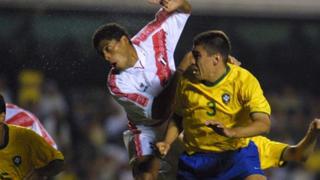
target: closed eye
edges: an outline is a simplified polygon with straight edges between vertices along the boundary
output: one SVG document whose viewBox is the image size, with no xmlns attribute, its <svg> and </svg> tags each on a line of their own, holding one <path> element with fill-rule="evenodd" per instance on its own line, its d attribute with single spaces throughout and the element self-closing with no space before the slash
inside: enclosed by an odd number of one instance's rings
<svg viewBox="0 0 320 180">
<path fill-rule="evenodd" d="M 194 50 L 193 49 L 192 54 L 193 56 L 196 61 L 201 57 L 200 53 L 198 51 Z"/>
</svg>

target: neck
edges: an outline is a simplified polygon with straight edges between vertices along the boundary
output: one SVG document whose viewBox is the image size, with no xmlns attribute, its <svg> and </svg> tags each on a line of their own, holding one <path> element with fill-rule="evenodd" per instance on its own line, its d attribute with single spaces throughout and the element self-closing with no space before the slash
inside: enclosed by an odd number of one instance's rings
<svg viewBox="0 0 320 180">
<path fill-rule="evenodd" d="M 138 60 L 138 55 L 136 51 L 136 50 L 132 44 L 131 48 L 129 48 L 128 59 L 129 57 L 129 67 L 133 67 L 136 63 Z"/>
<path fill-rule="evenodd" d="M 211 76 L 209 76 L 207 81 L 211 82 L 209 83 L 214 83 L 226 74 L 227 70 L 227 68 L 225 64 L 219 64 L 221 65 L 217 65 L 221 67 L 217 67 L 215 71 L 214 72 L 209 75 Z"/>
</svg>

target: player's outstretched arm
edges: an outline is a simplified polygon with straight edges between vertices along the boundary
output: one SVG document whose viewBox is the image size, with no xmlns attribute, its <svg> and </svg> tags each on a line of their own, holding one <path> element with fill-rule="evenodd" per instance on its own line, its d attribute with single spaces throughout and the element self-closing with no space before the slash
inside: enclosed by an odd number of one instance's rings
<svg viewBox="0 0 320 180">
<path fill-rule="evenodd" d="M 316 118 L 310 123 L 309 128 L 305 136 L 298 144 L 291 146 L 288 147 L 284 152 L 281 158 L 282 161 L 289 161 L 304 162 L 308 157 L 314 150 L 317 139 L 320 133 L 320 119 L 318 118 Z"/>
<path fill-rule="evenodd" d="M 174 12 L 174 11 L 178 10 L 185 13 L 191 13 L 192 7 L 191 9 L 191 4 L 186 0 L 147 0 L 151 3 L 154 4 L 158 4 L 162 5 L 165 10 L 165 11 L 170 12 Z"/>
</svg>

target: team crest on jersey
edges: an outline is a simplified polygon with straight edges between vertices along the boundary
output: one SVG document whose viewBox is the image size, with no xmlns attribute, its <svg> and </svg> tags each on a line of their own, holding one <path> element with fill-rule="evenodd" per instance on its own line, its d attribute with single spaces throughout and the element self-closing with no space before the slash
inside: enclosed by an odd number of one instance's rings
<svg viewBox="0 0 320 180">
<path fill-rule="evenodd" d="M 230 102 L 230 98 L 231 99 L 229 94 L 228 93 L 224 93 L 222 96 L 222 101 L 226 104 L 228 104 Z"/>
<path fill-rule="evenodd" d="M 21 156 L 14 156 L 12 159 L 13 162 L 15 166 L 19 166 L 22 162 Z"/>
<path fill-rule="evenodd" d="M 144 93 L 148 88 L 148 86 L 147 86 L 142 83 L 140 83 L 139 87 L 141 88 Z"/>
</svg>

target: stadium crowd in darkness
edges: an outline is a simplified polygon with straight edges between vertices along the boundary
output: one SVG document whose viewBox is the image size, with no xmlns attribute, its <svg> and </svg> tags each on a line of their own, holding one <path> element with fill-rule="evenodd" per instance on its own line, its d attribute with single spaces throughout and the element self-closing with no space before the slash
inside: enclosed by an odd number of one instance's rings
<svg viewBox="0 0 320 180">
<path fill-rule="evenodd" d="M 126 127 L 127 122 L 125 112 L 108 96 L 105 84 L 105 79 L 101 79 L 108 71 L 107 65 L 94 54 L 92 46 L 83 42 L 83 36 L 68 34 L 57 40 L 44 40 L 35 31 L 43 26 L 35 26 L 32 16 L 24 16 L 20 24 L 9 33 L 0 32 L 0 54 L 2 59 L 0 63 L 0 91 L 8 102 L 12 102 L 35 113 L 55 140 L 65 156 L 67 165 L 65 172 L 59 175 L 56 179 L 67 180 L 79 179 L 106 180 L 127 180 L 132 178 L 125 149 L 122 140 L 122 132 Z M 218 28 L 223 29 L 230 34 L 234 46 L 238 51 L 232 53 L 242 61 L 244 67 L 251 70 L 261 82 L 272 108 L 272 126 L 270 135 L 271 139 L 292 143 L 296 143 L 304 134 L 310 121 L 320 115 L 320 100 L 317 68 L 320 67 L 320 61 L 318 57 L 318 43 L 320 39 L 319 23 L 314 29 L 307 27 L 315 25 L 298 22 L 286 21 L 287 30 L 281 42 L 269 40 L 269 43 L 255 44 L 261 37 L 250 37 L 246 39 L 248 32 L 237 30 L 241 23 L 229 19 L 224 25 L 221 20 L 212 25 L 212 28 Z M 318 152 L 304 165 L 290 164 L 283 168 L 266 171 L 270 180 L 320 179 L 320 146 Z M 204 18 L 201 22 L 195 17 L 190 23 L 199 23 L 190 28 L 185 29 L 185 33 L 195 34 L 211 27 L 205 26 L 201 23 L 210 24 L 209 18 Z M 187 47 L 192 41 L 187 38 L 181 42 L 176 57 L 182 56 L 183 46 Z M 97 24 L 92 25 L 92 31 L 86 31 L 88 43 L 90 40 L 90 35 Z"/>
</svg>

